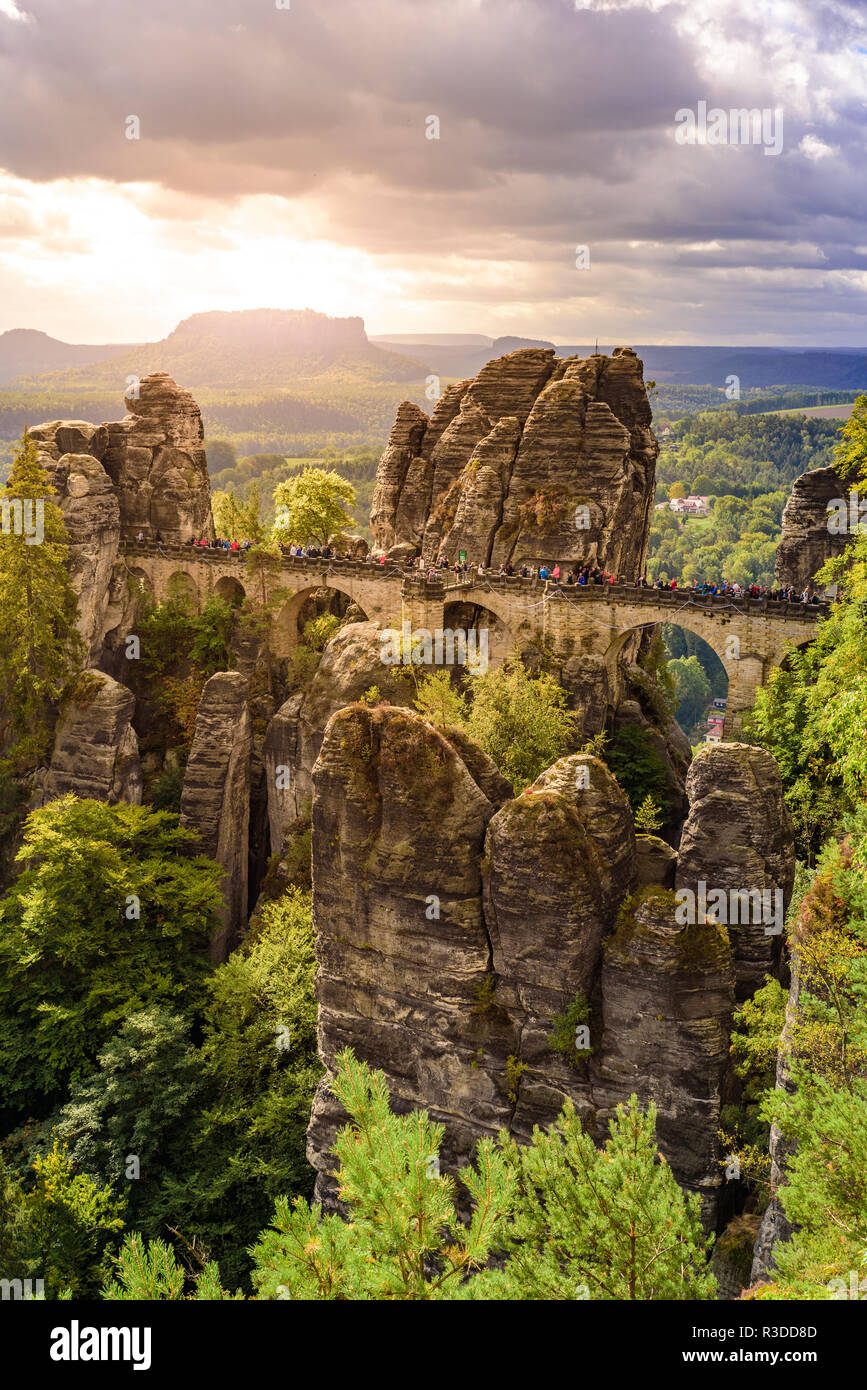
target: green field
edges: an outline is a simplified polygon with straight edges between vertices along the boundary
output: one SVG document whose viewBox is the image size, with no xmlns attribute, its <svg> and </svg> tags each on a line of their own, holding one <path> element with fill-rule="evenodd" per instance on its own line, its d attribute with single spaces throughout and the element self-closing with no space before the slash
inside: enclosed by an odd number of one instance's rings
<svg viewBox="0 0 867 1390">
<path fill-rule="evenodd" d="M 848 419 L 852 412 L 854 402 L 850 403 L 824 406 L 803 407 L 763 413 L 787 416 L 801 415 L 811 418 L 838 419 L 843 420 Z"/>
</svg>

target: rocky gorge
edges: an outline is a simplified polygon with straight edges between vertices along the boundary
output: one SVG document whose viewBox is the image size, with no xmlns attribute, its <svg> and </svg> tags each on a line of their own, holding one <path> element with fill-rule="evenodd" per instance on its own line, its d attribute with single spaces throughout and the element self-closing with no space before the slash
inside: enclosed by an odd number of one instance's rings
<svg viewBox="0 0 867 1390">
<path fill-rule="evenodd" d="M 344 607 L 340 624 L 303 680 L 293 680 L 285 662 L 264 679 L 265 646 L 257 629 L 200 691 L 180 786 L 180 817 L 226 874 L 214 959 L 225 959 L 243 937 L 260 893 L 278 891 L 300 867 L 312 884 L 317 966 L 318 1046 L 324 1070 L 309 1119 L 308 1152 L 323 1205 L 335 1206 L 333 1144 L 344 1115 L 328 1084 L 339 1052 L 346 1047 L 385 1073 L 397 1111 L 423 1108 L 445 1125 L 444 1161 L 451 1172 L 471 1159 L 478 1139 L 505 1131 L 524 1142 L 571 1100 L 589 1133 L 600 1143 L 616 1107 L 634 1094 L 657 1107 L 659 1148 L 681 1186 L 700 1197 L 705 1228 L 718 1231 L 739 1212 L 737 1186 L 727 1186 L 719 1135 L 721 1110 L 739 1094 L 729 1049 L 733 1012 L 770 974 L 789 983 L 780 934 L 761 922 L 723 922 L 710 911 L 685 922 L 679 905 L 702 886 L 792 897 L 794 839 L 774 758 L 749 743 L 728 742 L 693 752 L 658 697 L 651 629 L 627 642 L 615 672 L 578 650 L 565 662 L 537 650 L 522 653 L 531 669 L 552 669 L 577 717 L 575 746 L 518 793 L 490 757 L 459 728 L 438 729 L 414 709 L 413 687 L 380 661 L 379 624 Z M 466 555 L 490 565 L 527 560 L 598 564 L 628 577 L 641 572 L 646 553 L 657 451 L 640 359 L 626 347 L 580 360 L 529 347 L 490 362 L 474 378 L 448 386 L 429 417 L 409 402 L 401 406 L 379 467 L 370 521 L 377 549 L 393 559 Z M 142 379 L 123 422 L 54 421 L 29 430 L 57 493 L 70 537 L 69 564 L 89 670 L 57 723 L 52 756 L 34 792 L 34 805 L 67 793 L 138 805 L 147 793 L 148 692 L 123 653 L 142 606 L 125 548 L 139 536 L 177 543 L 214 536 L 201 416 L 190 393 L 161 372 Z M 664 771 L 668 809 L 661 835 L 640 832 L 623 788 L 589 740 L 636 729 Z M 833 481 L 814 476 L 789 502 L 780 563 L 788 575 L 818 560 L 813 513 Z"/>
</svg>

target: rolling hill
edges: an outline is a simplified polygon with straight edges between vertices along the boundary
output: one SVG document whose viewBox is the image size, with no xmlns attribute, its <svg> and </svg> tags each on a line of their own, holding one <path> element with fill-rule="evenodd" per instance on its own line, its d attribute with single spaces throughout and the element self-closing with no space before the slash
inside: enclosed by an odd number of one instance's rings
<svg viewBox="0 0 867 1390">
<path fill-rule="evenodd" d="M 106 345 L 78 345 L 66 343 L 38 330 L 26 329 L 13 329 L 0 334 L 0 384 L 24 376 L 33 376 L 93 364 L 129 351 L 133 345 L 114 344 Z"/>
</svg>

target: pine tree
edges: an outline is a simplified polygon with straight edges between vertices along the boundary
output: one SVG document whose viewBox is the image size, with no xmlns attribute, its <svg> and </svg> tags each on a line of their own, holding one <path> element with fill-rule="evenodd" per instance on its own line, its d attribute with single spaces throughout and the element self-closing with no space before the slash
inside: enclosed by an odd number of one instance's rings
<svg viewBox="0 0 867 1390">
<path fill-rule="evenodd" d="M 568 1103 L 547 1135 L 536 1129 L 530 1146 L 520 1146 L 507 1135 L 478 1143 L 476 1164 L 458 1174 L 473 1204 L 468 1225 L 457 1217 L 455 1181 L 439 1172 L 439 1150 L 444 1128 L 421 1111 L 398 1117 L 391 1113 L 384 1076 L 359 1064 L 348 1050 L 338 1060 L 338 1074 L 331 1086 L 351 1118 L 336 1141 L 339 1197 L 349 1210 L 349 1221 L 321 1213 L 303 1201 L 278 1200 L 274 1222 L 253 1251 L 258 1297 L 304 1299 L 651 1299 L 710 1299 L 716 1284 L 707 1266 L 708 1241 L 702 1236 L 698 1198 L 684 1196 L 655 1145 L 655 1107 L 642 1114 L 635 1096 L 617 1111 L 606 1146 L 598 1151 Z M 491 1257 L 506 1254 L 505 1269 L 487 1268 Z"/>
<path fill-rule="evenodd" d="M 646 833 L 652 833 L 657 831 L 663 826 L 664 822 L 658 803 L 649 793 L 643 800 L 635 813 L 634 820 L 636 830 Z"/>
<path fill-rule="evenodd" d="M 509 1207 L 510 1181 L 502 1158 L 491 1140 L 479 1143 L 476 1168 L 466 1167 L 459 1175 L 475 1205 L 469 1225 L 462 1225 L 456 1210 L 456 1181 L 439 1172 L 439 1150 L 444 1130 L 422 1110 L 401 1117 L 392 1114 L 384 1074 L 372 1071 L 348 1050 L 338 1058 L 338 1075 L 330 1085 L 351 1118 L 336 1140 L 340 1200 L 351 1209 L 348 1223 L 335 1215 L 321 1216 L 319 1208 L 301 1200 L 278 1199 L 273 1223 L 254 1249 L 254 1282 L 261 1298 L 336 1300 L 396 1299 L 437 1300 L 460 1296 L 463 1281 L 473 1271 L 482 1267 L 502 1237 L 503 1221 Z"/>
<path fill-rule="evenodd" d="M 99 1050 L 127 1016 L 156 1005 L 193 1011 L 203 1003 L 207 947 L 220 897 L 221 869 L 212 861 L 195 853 L 199 836 L 178 824 L 178 816 L 145 807 L 77 799 L 70 793 L 29 814 L 18 859 L 22 872 L 0 902 L 0 1094 L 8 1111 L 25 1116 L 57 1102 L 71 1081 L 91 1071 Z"/>
<path fill-rule="evenodd" d="M 698 1197 L 684 1195 L 658 1151 L 655 1139 L 656 1108 L 652 1105 L 643 1113 L 634 1094 L 610 1122 L 610 1137 L 602 1149 L 597 1149 L 568 1102 L 548 1134 L 535 1128 L 530 1145 L 522 1146 L 504 1136 L 501 1140 L 503 1156 L 515 1187 L 513 1220 L 504 1272 L 486 1271 L 472 1291 L 473 1297 L 542 1300 L 689 1300 L 714 1298 L 715 1282 L 706 1262 L 709 1244 L 702 1236 Z"/>
<path fill-rule="evenodd" d="M 25 435 L 14 459 L 9 479 L 0 492 L 3 521 L 0 540 L 0 750 L 15 769 L 33 766 L 48 750 L 53 710 L 73 669 L 82 661 L 83 645 L 76 629 L 77 603 L 67 570 L 68 537 L 61 511 L 51 499 L 56 490 L 39 462 L 35 443 Z"/>
<path fill-rule="evenodd" d="M 243 1299 L 241 1292 L 233 1295 L 222 1289 L 218 1265 L 213 1261 L 206 1261 L 197 1273 L 191 1274 L 181 1266 L 170 1247 L 162 1240 L 144 1241 L 139 1233 L 134 1233 L 127 1236 L 115 1263 L 114 1275 L 104 1288 L 103 1298 L 110 1301 L 193 1301 Z"/>
<path fill-rule="evenodd" d="M 77 1172 L 64 1146 L 55 1140 L 52 1150 L 36 1159 L 33 1165 L 34 1183 L 23 1199 L 28 1257 L 32 1274 L 44 1280 L 46 1298 L 96 1296 L 106 1274 L 111 1248 L 124 1226 L 125 1198 L 108 1187 L 101 1187 L 85 1174 Z"/>
</svg>

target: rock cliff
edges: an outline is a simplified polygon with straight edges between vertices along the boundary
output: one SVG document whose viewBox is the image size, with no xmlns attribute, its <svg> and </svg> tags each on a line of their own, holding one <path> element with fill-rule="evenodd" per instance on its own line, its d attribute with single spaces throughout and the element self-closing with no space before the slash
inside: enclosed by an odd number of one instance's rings
<svg viewBox="0 0 867 1390">
<path fill-rule="evenodd" d="M 775 561 L 775 576 L 780 585 L 793 586 L 800 591 L 810 582 L 826 560 L 842 553 L 850 537 L 846 535 L 833 535 L 828 526 L 828 504 L 835 499 L 848 498 L 848 491 L 832 466 L 807 472 L 796 479 L 782 515 L 782 534 Z"/>
<path fill-rule="evenodd" d="M 107 428 L 78 421 L 41 424 L 28 432 L 37 444 L 39 461 L 49 474 L 57 493 L 56 500 L 63 514 L 70 540 L 68 562 L 71 581 L 79 603 L 78 624 L 90 661 L 97 662 L 101 654 L 107 597 L 114 567 L 117 560 L 121 529 L 119 500 L 111 479 L 102 463 L 108 441 Z"/>
<path fill-rule="evenodd" d="M 142 777 L 137 737 L 131 723 L 136 703 L 132 692 L 103 672 L 89 669 L 81 674 L 62 711 L 56 728 L 52 757 L 43 788 L 45 803 L 70 792 L 81 798 L 90 798 L 114 804 L 121 801 L 140 805 L 142 797 Z"/>
<path fill-rule="evenodd" d="M 54 421 L 34 426 L 27 431 L 37 445 L 39 460 L 51 477 L 70 537 L 69 571 L 79 603 L 78 625 L 92 663 L 100 664 L 104 642 L 126 604 L 126 569 L 119 557 L 119 545 L 142 534 L 150 540 L 159 532 L 167 543 L 214 536 L 210 507 L 210 491 L 200 412 L 192 396 L 164 373 L 155 373 L 140 380 L 137 398 L 126 398 L 130 413 L 120 422 L 96 425 L 83 421 Z"/>
<path fill-rule="evenodd" d="M 211 946 L 212 958 L 225 960 L 246 924 L 252 737 L 251 719 L 247 703 L 247 680 L 237 671 L 215 673 L 204 686 L 198 708 L 192 745 L 185 773 L 181 801 L 181 822 L 199 831 L 203 853 L 214 859 L 225 871 L 220 930 Z"/>
<path fill-rule="evenodd" d="M 422 549 L 428 563 L 443 553 L 453 562 L 463 549 L 474 563 L 532 562 L 597 563 L 632 578 L 643 568 L 658 446 L 653 435 L 641 361 L 631 349 L 617 347 L 611 356 L 556 359 L 552 349 L 524 348 L 488 363 L 475 378 L 454 384 L 443 394 L 430 418 L 408 401 L 401 406 L 378 470 L 370 523 L 378 546 L 388 549 L 399 544 Z"/>
<path fill-rule="evenodd" d="M 465 1162 L 478 1138 L 504 1127 L 522 1139 L 555 1118 L 566 1097 L 572 1100 L 591 1132 L 601 1138 L 614 1107 L 633 1092 L 658 1106 L 660 1145 L 680 1182 L 702 1195 L 706 1220 L 712 1224 L 720 1181 L 717 1146 L 720 1107 L 729 1067 L 729 1034 L 736 993 L 774 963 L 762 935 L 758 950 L 741 927 L 678 920 L 676 895 L 663 884 L 703 877 L 708 883 L 791 891 L 794 856 L 774 761 L 753 747 L 721 745 L 702 752 L 698 773 L 688 781 L 691 827 L 682 864 L 669 847 L 644 848 L 641 871 L 629 806 L 607 769 L 587 754 L 561 759 L 521 795 L 497 804 L 508 788 L 492 788 L 473 772 L 473 757 L 410 711 L 352 705 L 332 715 L 313 772 L 313 874 L 320 1054 L 327 1069 L 345 1046 L 386 1074 L 397 1109 L 424 1106 L 446 1126 L 445 1159 Z M 321 1198 L 333 1202 L 329 1155 L 341 1116 L 324 1078 L 311 1117 L 309 1148 Z M 735 799 L 734 827 L 720 832 L 727 796 Z M 590 1035 L 576 1048 L 582 1022 Z"/>
<path fill-rule="evenodd" d="M 720 889 L 730 896 L 742 891 L 780 895 L 783 911 L 789 904 L 794 878 L 794 839 L 790 819 L 783 800 L 779 770 L 772 755 L 748 744 L 725 743 L 704 746 L 693 760 L 685 784 L 690 807 L 680 840 L 676 889 L 689 889 L 697 896 L 702 880 L 708 892 Z M 752 994 L 775 969 L 782 949 L 782 917 L 775 921 L 728 925 L 734 952 L 737 997 L 739 1002 Z"/>
</svg>

